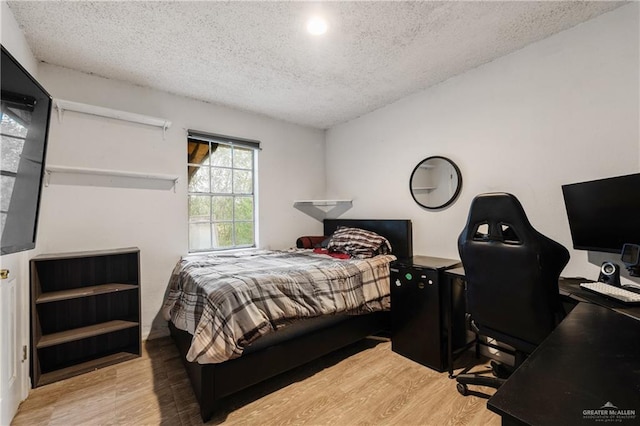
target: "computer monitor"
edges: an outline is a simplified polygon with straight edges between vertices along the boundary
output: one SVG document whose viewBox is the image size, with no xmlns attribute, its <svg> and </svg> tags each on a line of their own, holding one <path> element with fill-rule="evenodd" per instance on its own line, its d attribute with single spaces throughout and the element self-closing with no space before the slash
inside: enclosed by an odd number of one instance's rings
<svg viewBox="0 0 640 426">
<path fill-rule="evenodd" d="M 563 185 L 562 188 L 574 249 L 616 253 L 620 254 L 624 243 L 640 244 L 640 173 L 578 183 Z"/>
</svg>

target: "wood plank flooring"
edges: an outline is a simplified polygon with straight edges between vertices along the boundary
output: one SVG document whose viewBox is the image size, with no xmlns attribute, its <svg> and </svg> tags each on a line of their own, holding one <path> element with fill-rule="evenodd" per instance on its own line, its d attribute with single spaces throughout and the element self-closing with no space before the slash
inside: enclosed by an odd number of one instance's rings
<svg viewBox="0 0 640 426">
<path fill-rule="evenodd" d="M 390 342 L 378 339 L 367 339 L 356 344 L 256 386 L 230 398 L 227 409 L 212 419 L 208 424 L 277 425 L 500 425 L 500 418 L 486 408 L 486 399 L 475 396 L 463 397 L 457 393 L 454 380 L 449 379 L 446 373 L 438 373 L 392 352 Z M 20 406 L 12 425 L 201 425 L 198 406 L 177 352 L 170 337 L 144 342 L 144 352 L 142 357 L 32 390 L 28 398 Z M 490 394 L 492 390 L 482 389 Z"/>
</svg>

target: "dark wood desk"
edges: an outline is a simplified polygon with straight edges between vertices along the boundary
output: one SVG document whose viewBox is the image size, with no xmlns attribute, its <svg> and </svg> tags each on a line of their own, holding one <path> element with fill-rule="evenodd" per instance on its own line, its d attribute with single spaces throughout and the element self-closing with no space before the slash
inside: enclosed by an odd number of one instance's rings
<svg viewBox="0 0 640 426">
<path fill-rule="evenodd" d="M 607 308 L 631 317 L 640 321 L 640 306 L 625 304 L 616 300 L 602 296 L 581 288 L 578 284 L 591 281 L 583 278 L 565 278 L 561 277 L 559 281 L 559 290 L 561 295 L 576 302 L 584 302 L 593 303 Z"/>
<path fill-rule="evenodd" d="M 640 322 L 630 317 L 592 303 L 579 303 L 564 320 L 488 401 L 488 408 L 502 416 L 503 425 L 559 425 L 592 424 L 598 421 L 616 422 L 616 415 L 611 413 L 618 413 L 622 425 L 640 424 Z M 612 404 L 618 409 L 601 408 Z"/>
</svg>

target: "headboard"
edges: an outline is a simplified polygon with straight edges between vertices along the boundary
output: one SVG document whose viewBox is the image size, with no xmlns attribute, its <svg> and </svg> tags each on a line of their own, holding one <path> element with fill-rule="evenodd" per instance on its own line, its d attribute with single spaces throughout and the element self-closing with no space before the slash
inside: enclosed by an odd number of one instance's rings
<svg viewBox="0 0 640 426">
<path fill-rule="evenodd" d="M 372 220 L 350 219 L 324 219 L 324 235 L 329 236 L 340 226 L 351 227 L 358 228 L 374 232 L 386 238 L 390 243 L 392 247 L 392 252 L 398 259 L 405 259 L 413 257 L 412 236 L 412 224 L 411 220 Z"/>
</svg>

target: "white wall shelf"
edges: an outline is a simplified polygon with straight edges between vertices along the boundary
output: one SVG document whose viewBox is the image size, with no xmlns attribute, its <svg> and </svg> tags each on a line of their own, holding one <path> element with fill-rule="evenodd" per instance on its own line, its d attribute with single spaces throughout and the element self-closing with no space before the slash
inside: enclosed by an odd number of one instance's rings
<svg viewBox="0 0 640 426">
<path fill-rule="evenodd" d="M 67 100 L 55 99 L 53 104 L 58 111 L 58 119 L 61 123 L 64 111 L 70 111 L 125 121 L 162 128 L 163 132 L 163 139 L 167 129 L 171 126 L 171 121 L 160 118 L 102 107 Z"/>
<path fill-rule="evenodd" d="M 300 200 L 294 201 L 294 207 L 306 214 L 320 221 L 324 220 L 326 218 L 337 218 L 352 207 L 352 200 L 340 199 L 342 200 Z"/>
<path fill-rule="evenodd" d="M 173 189 L 175 193 L 178 176 L 111 170 L 58 166 L 51 165 L 45 167 L 45 186 L 53 184 L 116 187 L 120 187 L 150 189 Z"/>
</svg>

